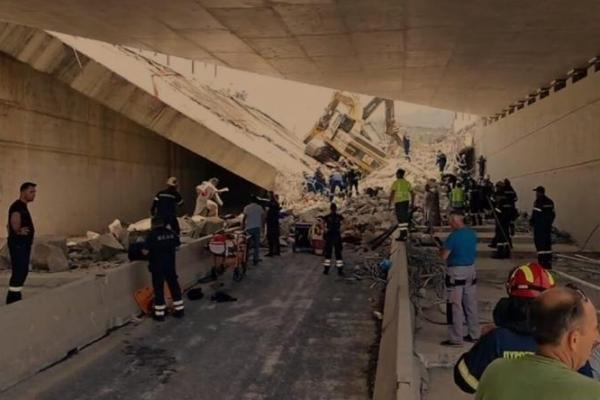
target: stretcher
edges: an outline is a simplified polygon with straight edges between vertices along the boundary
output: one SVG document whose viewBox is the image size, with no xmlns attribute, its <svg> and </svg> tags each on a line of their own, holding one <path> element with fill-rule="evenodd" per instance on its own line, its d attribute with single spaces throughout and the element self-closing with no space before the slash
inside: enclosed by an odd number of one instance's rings
<svg viewBox="0 0 600 400">
<path fill-rule="evenodd" d="M 242 281 L 247 271 L 248 251 L 250 236 L 243 231 L 239 230 L 232 233 L 217 233 L 213 235 L 209 241 L 208 248 L 213 257 L 213 265 L 211 273 L 215 278 L 219 275 L 223 274 L 227 268 L 233 268 L 233 281 Z"/>
</svg>

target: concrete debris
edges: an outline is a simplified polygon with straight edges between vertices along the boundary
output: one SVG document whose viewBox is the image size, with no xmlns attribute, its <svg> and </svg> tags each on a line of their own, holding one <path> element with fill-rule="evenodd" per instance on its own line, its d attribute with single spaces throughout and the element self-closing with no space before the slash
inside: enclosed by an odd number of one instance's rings
<svg viewBox="0 0 600 400">
<path fill-rule="evenodd" d="M 61 272 L 69 270 L 69 261 L 67 257 L 66 246 L 66 238 L 64 241 L 65 245 L 64 248 L 59 247 L 49 243 L 34 243 L 32 250 L 31 264 L 33 269 L 51 272 Z"/>
<path fill-rule="evenodd" d="M 125 247 L 110 233 L 106 233 L 94 239 L 91 239 L 88 243 L 91 248 L 95 253 L 99 253 L 101 259 L 106 260 L 112 257 L 118 253 L 125 251 Z"/>
</svg>

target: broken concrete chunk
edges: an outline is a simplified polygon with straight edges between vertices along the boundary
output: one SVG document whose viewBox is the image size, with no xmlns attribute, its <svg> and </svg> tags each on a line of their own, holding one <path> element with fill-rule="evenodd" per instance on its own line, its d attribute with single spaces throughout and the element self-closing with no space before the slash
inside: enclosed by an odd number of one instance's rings
<svg viewBox="0 0 600 400">
<path fill-rule="evenodd" d="M 98 238 L 90 240 L 89 243 L 90 246 L 94 252 L 99 253 L 101 259 L 108 259 L 112 257 L 120 252 L 125 251 L 124 247 L 112 234 L 108 233 L 99 236 Z"/>
<path fill-rule="evenodd" d="M 66 253 L 64 249 L 48 243 L 34 243 L 32 250 L 32 255 L 31 262 L 33 269 L 41 270 L 51 272 L 60 272 L 69 270 L 69 264 Z M 66 247 L 66 239 L 65 241 L 65 249 Z"/>
<path fill-rule="evenodd" d="M 139 221 L 128 226 L 127 230 L 130 232 L 137 231 L 150 231 L 151 229 L 151 218 L 146 218 L 144 219 Z"/>
</svg>

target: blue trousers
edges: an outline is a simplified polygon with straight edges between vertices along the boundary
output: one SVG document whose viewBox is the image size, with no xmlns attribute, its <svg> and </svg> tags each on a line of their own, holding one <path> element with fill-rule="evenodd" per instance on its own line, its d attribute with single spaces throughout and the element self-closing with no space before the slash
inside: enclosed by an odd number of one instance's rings
<svg viewBox="0 0 600 400">
<path fill-rule="evenodd" d="M 262 228 L 259 227 L 255 228 L 251 228 L 246 230 L 247 232 L 251 237 L 252 244 L 253 250 L 253 264 L 257 264 L 259 260 L 260 250 L 260 241 L 261 229 Z"/>
</svg>

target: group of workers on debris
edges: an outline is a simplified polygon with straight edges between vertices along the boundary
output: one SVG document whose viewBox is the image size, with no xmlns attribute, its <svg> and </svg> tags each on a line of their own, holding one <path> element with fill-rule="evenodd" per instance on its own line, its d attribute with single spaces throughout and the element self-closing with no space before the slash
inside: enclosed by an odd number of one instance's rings
<svg viewBox="0 0 600 400">
<path fill-rule="evenodd" d="M 362 174 L 361 170 L 351 163 L 342 163 L 331 171 L 328 181 L 320 168 L 317 168 L 313 176 L 311 176 L 307 173 L 304 173 L 304 182 L 305 192 L 310 193 L 315 193 L 323 195 L 333 199 L 337 194 L 346 197 L 350 197 L 354 194 L 359 195 L 359 182 L 362 178 Z"/>
</svg>

